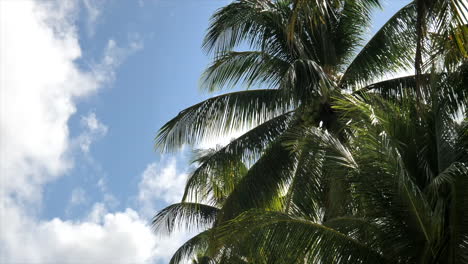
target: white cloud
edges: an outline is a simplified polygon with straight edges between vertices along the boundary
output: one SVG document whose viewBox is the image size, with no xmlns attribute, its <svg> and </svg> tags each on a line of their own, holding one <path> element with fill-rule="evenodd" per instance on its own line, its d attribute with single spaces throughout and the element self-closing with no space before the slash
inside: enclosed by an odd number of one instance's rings
<svg viewBox="0 0 468 264">
<path fill-rule="evenodd" d="M 83 124 L 88 128 L 90 132 L 95 133 L 102 135 L 105 135 L 107 132 L 108 128 L 104 125 L 96 118 L 96 114 L 92 112 L 86 116 L 83 116 L 81 120 L 82 124 Z"/>
<path fill-rule="evenodd" d="M 112 209 L 115 209 L 120 203 L 118 199 L 108 190 L 106 181 L 104 177 L 103 177 L 99 179 L 96 185 L 98 187 L 101 192 L 103 197 L 102 198 L 104 205 Z"/>
<path fill-rule="evenodd" d="M 177 171 L 177 163 L 175 158 L 163 159 L 158 163 L 155 162 L 148 165 L 147 166 L 143 173 L 139 186 L 138 200 L 141 206 L 141 213 L 149 217 L 153 216 L 156 211 L 156 203 L 158 202 L 168 204 L 178 202 L 181 200 L 188 174 Z"/>
<path fill-rule="evenodd" d="M 151 263 L 154 258 L 156 238 L 151 232 L 145 219 L 141 219 L 137 213 L 131 209 L 127 209 L 123 212 L 109 213 L 101 206 L 96 206 L 88 218 L 83 221 L 66 221 L 56 218 L 49 221 L 42 221 L 34 219 L 9 201 L 2 204 L 2 232 L 0 245 L 0 262 L 5 263 L 109 263 Z"/>
<path fill-rule="evenodd" d="M 101 16 L 102 10 L 107 0 L 83 0 L 83 4 L 85 8 L 87 15 L 87 32 L 89 36 L 94 36 L 97 24 Z"/>
<path fill-rule="evenodd" d="M 85 72 L 75 65 L 75 61 L 82 56 L 74 23 L 77 11 L 77 1 L 23 1 L 5 0 L 0 2 L 0 126 L 0 213 L 0 263 L 147 263 L 158 258 L 155 238 L 145 219 L 131 208 L 121 212 L 109 213 L 106 207 L 110 198 L 104 199 L 107 204 L 95 204 L 88 217 L 81 220 L 68 221 L 57 218 L 50 220 L 39 220 L 36 213 L 42 200 L 43 185 L 61 176 L 73 166 L 73 141 L 69 135 L 68 120 L 76 111 L 76 102 L 78 98 L 91 95 L 101 87 L 113 80 L 114 72 L 124 58 L 141 46 L 131 44 L 128 50 L 119 47 L 114 40 L 109 41 L 102 62 L 97 63 L 92 72 Z M 103 135 L 107 129 L 91 114 L 82 120 L 87 132 L 94 135 Z M 71 203 L 82 203 L 86 194 L 78 190 L 71 197 Z"/>
<path fill-rule="evenodd" d="M 74 62 L 81 54 L 76 31 L 71 19 L 75 16 L 76 1 L 40 2 L 46 6 L 27 1 L 1 1 L 1 28 L 0 67 L 1 71 L 0 112 L 1 170 L 4 178 L 2 186 L 5 192 L 15 191 L 16 195 L 27 200 L 36 200 L 40 198 L 39 186 L 60 176 L 73 165 L 72 160 L 67 152 L 70 148 L 69 132 L 67 124 L 69 117 L 76 112 L 75 102 L 77 98 L 90 95 L 114 79 L 116 69 L 125 58 L 143 46 L 132 44 L 127 48 L 120 48 L 114 40 L 109 40 L 102 60 L 94 65 L 92 72 L 85 72 L 79 69 Z M 83 150 L 87 150 L 88 143 L 83 142 Z M 88 121 L 93 121 L 91 116 Z"/>
<path fill-rule="evenodd" d="M 65 27 L 69 23 L 65 20 L 62 26 L 49 27 L 45 22 L 49 17 L 45 9 L 30 1 L 0 1 L 1 48 L 0 46 L 1 91 L 0 132 L 2 160 L 1 167 L 3 182 L 2 189 L 9 192 L 14 190 L 19 197 L 26 199 L 38 199 L 38 194 L 35 187 L 59 176 L 73 164 L 65 154 L 69 145 L 67 120 L 76 110 L 73 102 L 74 98 L 92 93 L 100 86 L 92 75 L 80 71 L 73 63 L 81 54 L 74 27 Z"/>
<path fill-rule="evenodd" d="M 150 220 L 162 206 L 178 202 L 181 200 L 188 174 L 180 171 L 177 165 L 177 160 L 174 156 L 170 158 L 164 157 L 158 162 L 149 163 L 141 176 L 137 201 L 137 205 L 140 215 Z M 155 255 L 156 259 L 167 263 L 178 248 L 187 240 L 197 233 L 182 229 L 176 231 L 169 236 L 165 235 L 158 235 L 155 250 Z"/>
<path fill-rule="evenodd" d="M 129 38 L 129 43 L 128 47 L 120 47 L 115 40 L 109 39 L 106 46 L 103 57 L 102 57 L 100 62 L 95 64 L 93 68 L 93 72 L 94 76 L 98 82 L 103 83 L 109 83 L 115 81 L 115 71 L 126 58 L 136 52 L 143 48 L 143 42 L 136 33 L 135 37 Z"/>
<path fill-rule="evenodd" d="M 81 124 L 84 128 L 84 131 L 75 139 L 80 148 L 83 153 L 89 153 L 90 146 L 93 142 L 95 140 L 106 135 L 108 130 L 108 127 L 102 123 L 97 119 L 96 114 L 93 112 L 86 116 L 82 116 L 81 120 Z"/>
</svg>

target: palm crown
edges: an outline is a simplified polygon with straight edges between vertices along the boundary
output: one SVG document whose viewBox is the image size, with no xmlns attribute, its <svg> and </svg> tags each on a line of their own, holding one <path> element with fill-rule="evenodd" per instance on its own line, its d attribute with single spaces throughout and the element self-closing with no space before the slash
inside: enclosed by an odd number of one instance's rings
<svg viewBox="0 0 468 264">
<path fill-rule="evenodd" d="M 446 45 L 451 45 L 445 36 L 452 35 L 459 39 L 458 31 L 440 26 L 433 36 L 422 38 L 419 26 L 423 19 L 426 25 L 437 25 L 441 20 L 426 13 L 421 18 L 420 1 L 412 2 L 400 10 L 369 40 L 363 45 L 372 10 L 380 5 L 379 1 L 289 1 L 239 0 L 215 12 L 203 45 L 206 50 L 214 55 L 213 62 L 201 77 L 202 88 L 212 91 L 240 86 L 264 88 L 229 93 L 214 97 L 184 110 L 161 129 L 156 139 L 156 146 L 164 150 L 172 150 L 184 144 L 196 144 L 208 138 L 227 134 L 237 129 L 249 130 L 225 146 L 199 155 L 195 162 L 199 165 L 188 180 L 182 203 L 172 205 L 157 214 L 154 220 L 155 227 L 172 231 L 176 225 L 209 228 L 190 240 L 177 251 L 171 262 L 175 263 L 199 251 L 206 255 L 199 261 L 273 263 L 326 263 L 399 262 L 403 263 L 452 261 L 466 257 L 468 219 L 463 212 L 464 193 L 461 188 L 467 184 L 466 125 L 455 123 L 454 116 L 462 112 L 467 102 L 466 89 L 466 64 L 460 55 L 454 55 L 450 61 L 446 60 Z M 418 42 L 437 47 L 436 52 L 424 53 L 430 72 L 417 69 L 424 54 Z M 436 14 L 449 21 L 457 14 L 441 2 L 430 7 L 441 11 Z M 384 78 L 389 74 L 413 68 L 416 55 L 416 75 L 391 79 Z M 239 46 L 248 46 L 252 51 L 232 51 Z"/>
</svg>

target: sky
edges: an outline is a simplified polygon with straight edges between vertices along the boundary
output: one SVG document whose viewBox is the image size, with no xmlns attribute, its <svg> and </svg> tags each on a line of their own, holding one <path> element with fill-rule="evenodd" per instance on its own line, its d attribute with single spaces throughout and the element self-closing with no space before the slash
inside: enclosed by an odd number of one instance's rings
<svg viewBox="0 0 468 264">
<path fill-rule="evenodd" d="M 192 168 L 189 164 L 191 146 L 172 154 L 162 154 L 153 149 L 153 140 L 159 128 L 183 109 L 212 96 L 199 91 L 198 78 L 211 59 L 201 50 L 201 43 L 213 11 L 231 2 L 224 0 L 0 0 L 0 263 L 167 263 L 174 251 L 193 234 L 183 230 L 169 237 L 154 234 L 151 229 L 151 217 L 159 210 L 170 204 L 180 200 L 186 178 Z M 388 0 L 383 10 L 375 14 L 373 32 L 377 29 L 408 0 Z M 227 141 L 223 139 L 216 142 L 208 142 L 201 147 L 207 147 Z"/>
</svg>

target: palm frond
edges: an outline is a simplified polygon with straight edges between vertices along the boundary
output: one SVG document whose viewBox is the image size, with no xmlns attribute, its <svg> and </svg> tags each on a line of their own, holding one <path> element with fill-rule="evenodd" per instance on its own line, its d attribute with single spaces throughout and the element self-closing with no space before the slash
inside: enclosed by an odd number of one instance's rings
<svg viewBox="0 0 468 264">
<path fill-rule="evenodd" d="M 222 206 L 224 201 L 230 194 L 242 177 L 246 174 L 247 168 L 240 158 L 236 158 L 232 154 L 210 149 L 211 150 L 202 150 L 205 154 L 194 161 L 194 163 L 200 163 L 199 167 L 192 172 L 186 184 L 183 198 L 181 199 L 184 201 L 191 201 L 198 202 L 202 201 L 207 202 L 216 206 Z"/>
<path fill-rule="evenodd" d="M 290 110 L 291 102 L 281 97 L 279 91 L 266 89 L 268 90 L 255 90 L 235 92 L 213 97 L 186 109 L 182 111 L 174 118 L 165 124 L 159 131 L 155 139 L 155 147 L 164 151 L 173 150 L 187 144 L 191 145 L 199 143 L 204 140 L 229 134 L 234 131 L 239 130 L 248 129 L 253 127 Z"/>
<path fill-rule="evenodd" d="M 362 43 L 364 40 L 365 33 L 369 30 L 372 18 L 372 12 L 376 9 L 380 9 L 381 5 L 379 0 L 370 0 L 368 1 L 344 1 L 343 7 L 337 15 L 337 23 L 333 39 L 336 52 L 338 70 L 342 71 L 345 69 L 339 69 L 343 66 L 347 66 L 352 56 L 355 56 L 356 49 L 361 48 Z"/>
<path fill-rule="evenodd" d="M 450 243 L 449 241 L 450 249 L 450 258 L 452 261 L 456 261 L 460 263 L 468 263 L 468 211 L 468 194 L 467 190 L 468 186 L 468 163 L 463 163 L 457 172 L 452 171 L 452 175 L 454 176 L 454 180 L 451 186 L 450 217 Z"/>
<path fill-rule="evenodd" d="M 461 122 L 461 123 L 457 129 L 456 148 L 456 152 L 457 152 L 456 156 L 456 160 L 459 161 L 467 161 L 468 159 L 468 119 L 465 113 L 465 120 Z"/>
<path fill-rule="evenodd" d="M 401 9 L 372 37 L 351 62 L 343 74 L 340 81 L 340 86 L 344 87 L 347 86 L 354 90 L 367 84 L 371 81 L 390 73 L 395 73 L 401 70 L 406 70 L 411 68 L 413 61 L 413 56 L 414 52 L 411 43 L 415 38 L 415 32 L 414 28 L 415 20 L 415 4 L 411 3 Z"/>
<path fill-rule="evenodd" d="M 428 24 L 432 25 L 434 32 L 438 35 L 447 37 L 451 36 L 450 40 L 451 40 L 460 53 L 461 57 L 468 58 L 468 50 L 466 49 L 468 46 L 468 31 L 464 28 L 468 22 L 468 3 L 464 0 L 439 1 L 428 2 L 426 6 L 429 12 L 426 19 Z M 437 52 L 447 48 L 445 45 L 436 45 L 432 48 Z"/>
<path fill-rule="evenodd" d="M 299 128 L 291 129 L 287 135 L 285 136 L 284 145 L 295 151 L 306 150 L 313 153 L 321 151 L 326 151 L 326 158 L 330 160 L 336 161 L 335 166 L 342 166 L 357 169 L 358 166 L 353 158 L 349 149 L 335 136 L 329 132 L 327 130 L 315 127 L 308 127 L 304 128 Z"/>
<path fill-rule="evenodd" d="M 233 218 L 244 211 L 253 208 L 267 208 L 273 204 L 279 195 L 284 189 L 285 185 L 290 181 L 296 158 L 294 154 L 287 150 L 281 145 L 280 141 L 276 141 L 266 149 L 264 155 L 253 165 L 235 188 L 231 195 L 227 198 L 219 216 L 222 222 Z"/>
<path fill-rule="evenodd" d="M 196 229 L 194 230 L 210 227 L 215 220 L 219 210 L 218 208 L 203 204 L 182 202 L 184 203 L 175 203 L 165 208 L 156 214 L 152 221 L 152 225 L 155 231 L 159 233 L 172 233 L 176 228 L 181 228 Z"/>
<path fill-rule="evenodd" d="M 454 162 L 448 167 L 443 171 L 436 176 L 432 180 L 428 185 L 425 190 L 429 195 L 433 197 L 437 197 L 447 191 L 450 186 L 455 183 L 458 175 L 468 174 L 468 169 L 467 164 L 462 163 L 458 162 Z"/>
<path fill-rule="evenodd" d="M 279 38 L 280 42 L 286 43 L 286 35 L 284 35 L 284 41 L 281 40 L 281 34 L 271 34 L 271 31 L 282 32 L 286 27 L 282 25 L 287 23 L 285 14 L 290 8 L 280 2 L 260 0 L 238 0 L 218 10 L 212 17 L 210 21 L 210 26 L 203 42 L 203 48 L 208 52 L 214 53 L 216 56 L 230 50 L 242 43 L 246 43 L 252 47 L 260 48 L 262 44 L 275 38 Z"/>
<path fill-rule="evenodd" d="M 259 158 L 264 149 L 287 129 L 293 121 L 292 112 L 288 112 L 265 122 L 252 129 L 235 139 L 225 146 L 211 153 L 202 160 L 196 160 L 200 164 L 191 174 L 186 184 L 183 200 L 197 201 L 201 201 L 208 198 L 213 191 L 212 187 L 208 183 L 210 178 L 220 176 L 215 172 L 219 168 L 228 168 L 229 172 L 242 177 L 245 173 L 243 165 L 237 163 L 242 161 L 248 166 Z"/>
<path fill-rule="evenodd" d="M 216 230 L 216 236 L 220 239 L 226 241 L 227 244 L 246 243 L 252 255 L 266 258 L 266 263 L 300 263 L 305 260 L 308 263 L 385 263 L 386 261 L 378 252 L 374 251 L 371 244 L 364 244 L 332 228 L 299 218 L 276 212 L 272 212 L 260 210 L 249 210 Z"/>
<path fill-rule="evenodd" d="M 285 92 L 285 96 L 290 97 L 296 101 L 294 102 L 307 103 L 315 98 L 320 97 L 326 98 L 331 92 L 333 85 L 333 81 L 327 74 L 323 68 L 316 61 L 308 59 L 296 59 L 288 68 L 281 82 L 280 87 Z"/>
<path fill-rule="evenodd" d="M 348 170 L 357 170 L 357 165 L 349 149 L 337 138 L 324 129 L 313 127 L 298 129 L 291 129 L 289 133 L 285 136 L 284 144 L 293 151 L 298 153 L 298 161 L 294 172 L 295 174 L 291 184 L 288 188 L 288 196 L 293 199 L 295 208 L 294 214 L 308 217 L 317 221 L 334 217 L 345 214 L 346 208 L 349 204 L 349 188 L 344 181 Z"/>
<path fill-rule="evenodd" d="M 187 263 L 186 261 L 195 256 L 197 253 L 205 251 L 208 248 L 210 236 L 210 230 L 208 230 L 198 234 L 187 241 L 180 247 L 179 247 L 170 260 L 169 264 L 178 264 Z"/>
<path fill-rule="evenodd" d="M 239 52 L 229 51 L 217 57 L 201 76 L 200 83 L 201 89 L 212 92 L 225 88 L 229 89 L 241 84 L 247 88 L 254 86 L 262 86 L 266 88 L 277 88 L 280 81 L 281 77 L 289 66 L 288 62 L 262 51 L 247 51 Z"/>
</svg>

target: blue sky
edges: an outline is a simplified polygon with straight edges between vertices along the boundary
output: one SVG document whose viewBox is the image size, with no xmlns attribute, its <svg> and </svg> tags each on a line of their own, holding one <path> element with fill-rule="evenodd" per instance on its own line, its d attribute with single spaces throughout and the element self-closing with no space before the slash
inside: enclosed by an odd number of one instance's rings
<svg viewBox="0 0 468 264">
<path fill-rule="evenodd" d="M 98 181 L 102 175 L 120 203 L 120 208 L 125 208 L 128 198 L 137 191 L 140 174 L 149 163 L 160 159 L 159 154 L 153 151 L 153 139 L 158 128 L 185 107 L 200 101 L 209 96 L 198 91 L 198 79 L 205 66 L 209 63 L 209 59 L 202 51 L 200 47 L 210 15 L 228 1 L 189 1 L 161 1 L 144 1 L 141 7 L 137 1 L 106 1 L 99 17 L 96 22 L 93 36 L 89 36 L 86 13 L 77 21 L 80 29 L 80 43 L 84 56 L 76 62 L 85 69 L 90 62 L 99 60 L 110 38 L 126 49 L 130 42 L 135 41 L 143 47 L 129 55 L 116 71 L 116 78 L 114 82 L 98 92 L 96 96 L 78 102 L 76 114 L 72 116 L 69 122 L 72 133 L 80 133 L 80 118 L 93 111 L 102 123 L 109 127 L 108 133 L 93 144 L 91 152 L 93 159 L 98 162 L 99 168 L 83 165 L 70 172 L 70 177 L 64 177 L 48 187 L 46 199 L 51 198 L 44 213 L 46 217 L 63 216 L 63 209 L 67 202 L 65 199 L 54 199 L 58 196 L 65 195 L 78 185 L 86 184 L 86 179 L 79 176 L 84 174 L 95 175 Z"/>
<path fill-rule="evenodd" d="M 211 13 L 231 1 L 225 0 L 61 0 L 1 0 L 0 5 L 0 166 L 1 172 L 0 191 L 1 206 L 0 259 L 2 263 L 166 263 L 171 254 L 190 234 L 183 231 L 170 237 L 154 237 L 148 224 L 151 217 L 157 210 L 179 199 L 189 168 L 188 162 L 189 148 L 178 153 L 161 155 L 153 150 L 153 139 L 158 129 L 181 110 L 210 96 L 199 91 L 198 78 L 210 60 L 200 48 Z M 373 31 L 377 28 L 408 1 L 394 0 L 386 2 L 385 10 L 376 13 Z"/>
</svg>

